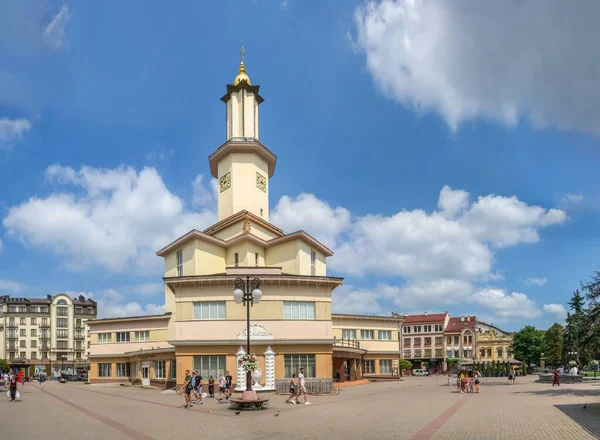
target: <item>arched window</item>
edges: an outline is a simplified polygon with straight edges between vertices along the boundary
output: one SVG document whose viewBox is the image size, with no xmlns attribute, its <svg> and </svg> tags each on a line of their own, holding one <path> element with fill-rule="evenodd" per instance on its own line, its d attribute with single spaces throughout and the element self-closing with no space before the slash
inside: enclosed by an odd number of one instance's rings
<svg viewBox="0 0 600 440">
<path fill-rule="evenodd" d="M 62 299 L 58 301 L 57 304 L 60 305 L 67 305 L 67 304 L 66 300 Z"/>
</svg>

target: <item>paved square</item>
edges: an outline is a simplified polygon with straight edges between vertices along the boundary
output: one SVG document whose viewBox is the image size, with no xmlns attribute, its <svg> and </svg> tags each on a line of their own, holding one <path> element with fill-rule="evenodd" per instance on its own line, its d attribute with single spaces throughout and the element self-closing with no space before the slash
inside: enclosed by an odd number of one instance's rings
<svg viewBox="0 0 600 440">
<path fill-rule="evenodd" d="M 244 430 L 246 438 L 337 439 L 371 438 L 428 439 L 589 439 L 600 437 L 600 382 L 553 387 L 549 384 L 536 384 L 533 377 L 519 378 L 517 385 L 509 386 L 504 379 L 485 378 L 481 394 L 458 394 L 446 384 L 446 378 L 440 377 L 410 377 L 401 382 L 375 383 L 343 389 L 338 396 L 310 396 L 311 406 L 285 404 L 285 396 L 271 395 L 270 407 L 265 411 L 236 413 L 213 399 L 205 399 L 205 404 L 183 409 L 183 397 L 162 391 L 125 387 L 48 383 L 43 390 L 31 384 L 21 388 L 21 401 L 14 404 L 3 400 L 0 420 L 2 438 L 26 439 L 35 438 L 68 440 L 93 439 L 196 439 L 207 435 L 214 439 L 239 438 Z"/>
</svg>

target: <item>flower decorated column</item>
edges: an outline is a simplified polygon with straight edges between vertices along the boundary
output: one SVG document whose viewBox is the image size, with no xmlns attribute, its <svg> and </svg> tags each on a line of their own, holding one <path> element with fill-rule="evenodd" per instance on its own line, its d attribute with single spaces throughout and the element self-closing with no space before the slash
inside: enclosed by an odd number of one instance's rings
<svg viewBox="0 0 600 440">
<path fill-rule="evenodd" d="M 265 385 L 264 389 L 275 389 L 275 366 L 274 357 L 275 353 L 269 345 L 264 353 L 265 359 Z"/>
<path fill-rule="evenodd" d="M 244 369 L 243 365 L 240 365 L 240 360 L 246 353 L 241 345 L 236 354 L 237 362 L 236 361 L 237 367 L 237 371 L 236 386 L 235 391 L 244 391 L 246 388 L 246 373 Z"/>
</svg>

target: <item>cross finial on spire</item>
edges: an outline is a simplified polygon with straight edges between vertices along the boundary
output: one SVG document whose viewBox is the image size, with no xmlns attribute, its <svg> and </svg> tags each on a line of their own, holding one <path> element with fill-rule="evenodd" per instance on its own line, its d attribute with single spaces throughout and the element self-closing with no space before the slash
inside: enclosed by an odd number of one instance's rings
<svg viewBox="0 0 600 440">
<path fill-rule="evenodd" d="M 244 59 L 245 53 L 245 49 L 244 44 L 242 39 L 241 44 L 241 52 L 240 50 L 241 58 L 241 59 L 242 64 Z"/>
</svg>

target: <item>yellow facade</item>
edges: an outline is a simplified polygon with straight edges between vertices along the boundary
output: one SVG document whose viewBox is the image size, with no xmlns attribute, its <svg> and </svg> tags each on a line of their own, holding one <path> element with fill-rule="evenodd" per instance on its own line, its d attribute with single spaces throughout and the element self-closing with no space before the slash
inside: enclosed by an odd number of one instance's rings
<svg viewBox="0 0 600 440">
<path fill-rule="evenodd" d="M 513 360 L 512 351 L 512 334 L 501 330 L 495 327 L 478 321 L 478 328 L 476 333 L 478 350 L 477 351 L 477 360 L 482 362 L 505 361 Z"/>
</svg>

